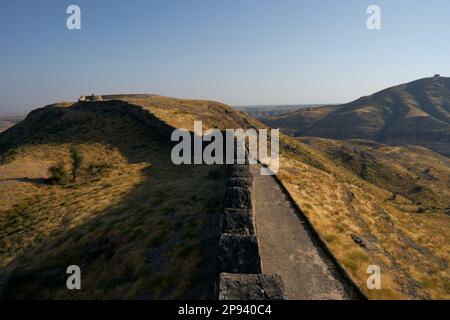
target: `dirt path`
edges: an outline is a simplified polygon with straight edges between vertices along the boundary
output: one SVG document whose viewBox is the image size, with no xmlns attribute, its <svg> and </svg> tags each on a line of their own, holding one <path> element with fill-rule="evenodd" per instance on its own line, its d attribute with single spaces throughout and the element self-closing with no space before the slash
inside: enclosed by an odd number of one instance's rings
<svg viewBox="0 0 450 320">
<path fill-rule="evenodd" d="M 263 273 L 281 275 L 285 286 L 288 299 L 351 299 L 353 295 L 349 292 L 348 288 L 340 278 L 333 265 L 316 244 L 307 230 L 307 226 L 300 219 L 291 203 L 273 177 L 259 175 L 259 166 L 251 166 L 251 170 L 254 177 L 255 201 L 255 218 L 258 235 Z"/>
</svg>

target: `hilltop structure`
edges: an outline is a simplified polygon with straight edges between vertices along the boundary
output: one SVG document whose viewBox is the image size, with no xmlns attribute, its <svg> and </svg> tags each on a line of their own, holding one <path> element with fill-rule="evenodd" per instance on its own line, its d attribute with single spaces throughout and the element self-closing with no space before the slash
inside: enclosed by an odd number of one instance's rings
<svg viewBox="0 0 450 320">
<path fill-rule="evenodd" d="M 97 96 L 93 94 L 89 96 L 81 96 L 78 100 L 78 102 L 88 102 L 99 101 L 103 101 L 103 100 L 102 96 Z"/>
</svg>

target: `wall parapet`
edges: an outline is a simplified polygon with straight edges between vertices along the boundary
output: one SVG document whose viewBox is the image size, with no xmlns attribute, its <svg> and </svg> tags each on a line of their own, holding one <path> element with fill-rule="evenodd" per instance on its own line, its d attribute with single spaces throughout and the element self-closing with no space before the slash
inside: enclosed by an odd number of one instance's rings
<svg viewBox="0 0 450 320">
<path fill-rule="evenodd" d="M 270 275 L 262 273 L 261 261 L 254 218 L 254 204 L 253 179 L 249 165 L 227 165 L 227 185 L 224 198 L 224 209 L 220 221 L 220 235 L 218 255 L 218 266 L 219 270 L 218 285 L 218 300 L 282 300 L 286 299 L 283 282 L 279 275 Z"/>
</svg>

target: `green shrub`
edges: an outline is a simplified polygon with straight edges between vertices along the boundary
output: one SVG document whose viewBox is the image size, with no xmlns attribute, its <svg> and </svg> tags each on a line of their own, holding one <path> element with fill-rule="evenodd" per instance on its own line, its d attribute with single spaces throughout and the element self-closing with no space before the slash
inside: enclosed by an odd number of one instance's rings
<svg viewBox="0 0 450 320">
<path fill-rule="evenodd" d="M 73 146 L 72 146 L 71 150 L 72 168 L 72 182 L 76 182 L 77 177 L 81 169 L 83 161 L 83 158 L 77 147 Z"/>
<path fill-rule="evenodd" d="M 69 179 L 69 175 L 65 168 L 63 163 L 61 162 L 49 168 L 49 176 L 50 174 L 49 182 L 53 184 L 58 184 L 63 185 L 68 183 Z"/>
</svg>

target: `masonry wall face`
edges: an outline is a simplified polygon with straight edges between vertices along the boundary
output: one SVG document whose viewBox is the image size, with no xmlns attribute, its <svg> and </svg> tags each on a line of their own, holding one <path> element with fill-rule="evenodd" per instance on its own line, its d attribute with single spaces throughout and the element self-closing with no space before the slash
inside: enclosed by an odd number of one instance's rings
<svg viewBox="0 0 450 320">
<path fill-rule="evenodd" d="M 219 241 L 218 260 L 219 273 L 218 286 L 218 300 L 282 300 L 286 298 L 282 281 L 279 276 L 262 274 L 261 261 L 254 219 L 254 205 L 253 178 L 251 174 L 249 165 L 228 165 L 227 170 L 227 186 L 224 198 L 224 209 L 220 221 L 221 236 Z"/>
</svg>

